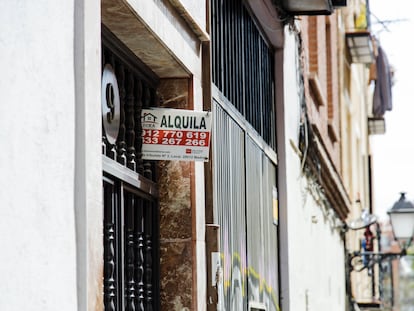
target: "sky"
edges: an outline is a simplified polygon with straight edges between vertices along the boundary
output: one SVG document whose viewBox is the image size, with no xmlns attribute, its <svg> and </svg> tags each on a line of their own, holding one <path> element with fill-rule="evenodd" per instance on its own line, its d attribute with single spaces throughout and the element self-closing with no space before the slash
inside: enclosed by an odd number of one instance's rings
<svg viewBox="0 0 414 311">
<path fill-rule="evenodd" d="M 386 219 L 386 212 L 398 200 L 400 192 L 406 192 L 409 200 L 414 201 L 414 98 L 413 94 L 414 86 L 414 19 L 413 15 L 414 9 L 414 1 L 400 0 L 387 1 L 383 0 L 370 0 L 371 20 L 371 29 L 388 57 L 389 62 L 395 69 L 394 79 L 395 83 L 392 89 L 393 103 L 393 110 L 385 113 L 386 127 L 386 135 L 372 135 L 371 140 L 373 159 L 374 213 L 382 219 Z M 386 27 L 380 24 L 377 20 L 383 21 Z"/>
</svg>

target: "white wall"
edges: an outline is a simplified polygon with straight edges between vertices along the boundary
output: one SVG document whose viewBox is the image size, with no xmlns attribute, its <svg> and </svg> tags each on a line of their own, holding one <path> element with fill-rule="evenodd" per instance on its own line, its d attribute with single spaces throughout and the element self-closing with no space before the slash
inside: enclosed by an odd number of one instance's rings
<svg viewBox="0 0 414 311">
<path fill-rule="evenodd" d="M 300 114 L 300 107 L 298 83 L 298 69 L 299 63 L 295 35 L 287 29 L 285 33 L 284 72 L 284 91 L 285 95 L 284 112 L 284 137 L 283 146 L 285 158 L 280 157 L 282 174 L 279 178 L 284 175 L 285 181 L 284 191 L 280 194 L 285 196 L 281 201 L 281 217 L 282 309 L 291 311 L 308 310 L 328 311 L 335 310 L 345 310 L 345 267 L 343 243 L 332 218 L 320 203 L 317 190 L 312 190 L 314 185 L 301 174 L 301 165 L 300 158 L 292 144 L 298 146 Z M 285 220 L 287 225 L 283 224 Z"/>
<path fill-rule="evenodd" d="M 73 53 L 74 3 L 70 1 L 61 2 L 45 1 L 8 1 L 3 3 L 0 12 L 0 64 L 3 74 L 0 89 L 2 94 L 0 120 L 1 127 L 0 142 L 3 151 L 0 155 L 0 218 L 1 254 L 0 274 L 3 280 L 0 284 L 0 310 L 75 310 L 77 302 L 76 293 L 76 260 L 74 210 L 74 102 L 74 57 Z"/>
<path fill-rule="evenodd" d="M 76 273 L 77 278 L 78 310 L 103 310 L 103 239 L 102 164 L 101 150 L 102 146 L 101 101 L 101 29 L 100 0 L 75 0 L 74 50 L 75 100 L 75 159 L 74 194 L 75 198 L 74 207 L 76 227 L 77 265 Z"/>
<path fill-rule="evenodd" d="M 0 153 L 0 237 L 1 258 L 0 273 L 3 279 L 0 283 L 0 310 L 16 311 L 27 310 L 86 310 L 87 270 L 92 271 L 94 281 L 101 275 L 101 266 L 88 270 L 86 265 L 95 259 L 89 257 L 87 244 L 88 238 L 85 225 L 80 225 L 78 220 L 86 215 L 86 209 L 100 221 L 96 227 L 101 242 L 101 196 L 100 139 L 100 20 L 99 1 L 88 1 L 88 9 L 83 0 L 63 1 L 42 0 L 38 1 L 8 1 L 3 3 L 0 12 L 0 66 L 4 75 L 1 82 L 0 145 L 4 151 Z M 101 264 L 102 260 L 101 247 L 100 243 L 92 249 Z M 87 32 L 94 40 L 84 39 Z M 88 118 L 97 111 L 97 115 L 92 119 Z M 93 236 L 88 240 L 96 242 Z M 94 16 L 90 20 L 89 12 Z M 77 192 L 82 187 L 82 193 Z"/>
</svg>

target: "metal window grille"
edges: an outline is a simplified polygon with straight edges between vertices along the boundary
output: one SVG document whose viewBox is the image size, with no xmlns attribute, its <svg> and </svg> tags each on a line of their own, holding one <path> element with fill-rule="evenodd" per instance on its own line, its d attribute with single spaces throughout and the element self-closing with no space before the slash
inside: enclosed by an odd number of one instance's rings
<svg viewBox="0 0 414 311">
<path fill-rule="evenodd" d="M 102 132 L 103 154 L 124 166 L 152 180 L 154 179 L 154 167 L 152 162 L 142 160 L 142 135 L 141 112 L 143 108 L 147 108 L 156 104 L 156 92 L 157 80 L 148 69 L 142 69 L 139 67 L 146 67 L 119 42 L 117 38 L 106 30 L 103 37 L 102 58 L 102 69 L 107 64 L 111 65 L 115 72 L 119 88 L 120 106 L 120 124 L 118 136 L 114 145 L 108 141 L 104 128 Z"/>
<path fill-rule="evenodd" d="M 217 87 L 237 109 L 272 148 L 276 151 L 276 133 L 274 95 L 274 56 L 273 52 L 260 32 L 251 16 L 240 0 L 211 0 L 211 11 L 212 65 L 212 74 L 213 82 Z"/>
</svg>

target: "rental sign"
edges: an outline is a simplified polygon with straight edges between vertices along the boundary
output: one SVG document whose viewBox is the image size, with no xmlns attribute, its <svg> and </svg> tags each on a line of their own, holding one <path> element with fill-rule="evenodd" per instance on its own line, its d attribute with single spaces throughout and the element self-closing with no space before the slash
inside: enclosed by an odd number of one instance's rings
<svg viewBox="0 0 414 311">
<path fill-rule="evenodd" d="M 189 110 L 157 108 L 151 109 L 143 109 L 141 116 L 143 132 L 142 133 L 143 142 L 142 151 L 142 158 L 149 160 L 169 160 L 192 161 L 208 161 L 211 132 L 211 112 L 200 112 Z"/>
</svg>

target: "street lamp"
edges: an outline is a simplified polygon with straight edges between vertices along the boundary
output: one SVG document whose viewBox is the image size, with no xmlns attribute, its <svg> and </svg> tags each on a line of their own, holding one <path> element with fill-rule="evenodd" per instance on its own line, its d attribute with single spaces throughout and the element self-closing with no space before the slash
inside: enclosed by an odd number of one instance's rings
<svg viewBox="0 0 414 311">
<path fill-rule="evenodd" d="M 408 248 L 413 238 L 414 228 L 414 204 L 406 200 L 405 193 L 401 193 L 400 198 L 388 212 L 393 230 L 394 237 L 397 241 L 406 243 L 406 248 Z"/>
<path fill-rule="evenodd" d="M 413 239 L 414 229 L 414 204 L 406 200 L 405 193 L 402 193 L 399 199 L 388 212 L 395 240 L 398 242 L 401 250 L 400 252 L 387 252 L 355 251 L 349 254 L 349 261 L 350 271 L 361 271 L 367 268 L 370 269 L 376 264 L 380 263 L 386 259 L 397 259 L 407 255 L 407 249 L 410 245 Z M 366 222 L 366 226 L 347 226 L 351 229 L 356 230 L 366 228 L 372 224 L 372 222 Z"/>
</svg>

